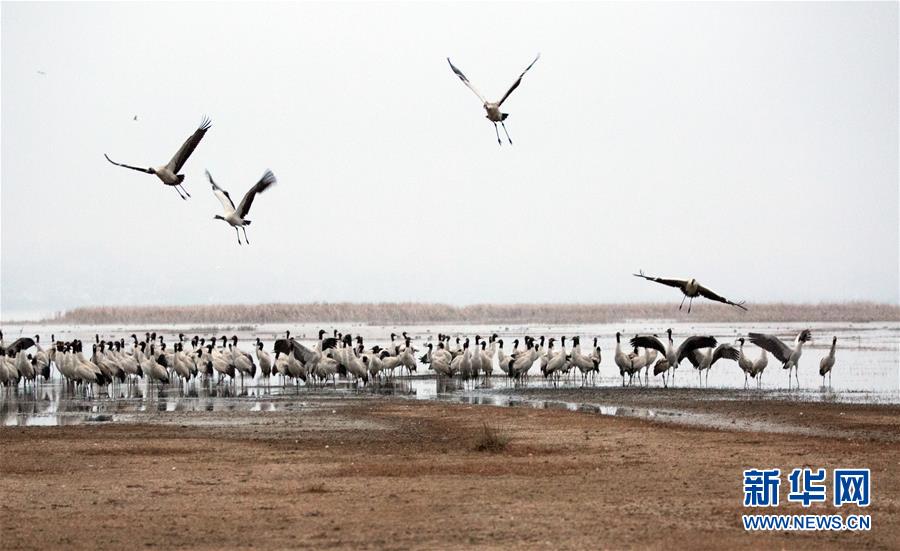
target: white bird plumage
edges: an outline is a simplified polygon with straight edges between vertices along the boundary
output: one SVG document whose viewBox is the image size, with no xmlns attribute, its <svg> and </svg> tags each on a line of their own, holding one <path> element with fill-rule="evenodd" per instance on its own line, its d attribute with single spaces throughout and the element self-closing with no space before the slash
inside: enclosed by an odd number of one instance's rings
<svg viewBox="0 0 900 551">
<path fill-rule="evenodd" d="M 489 102 L 485 98 L 472 84 L 468 79 L 457 67 L 453 65 L 449 58 L 446 58 L 452 70 L 467 87 L 481 100 L 486 113 L 486 118 L 494 124 L 497 138 L 498 144 L 502 144 L 497 127 L 498 122 L 503 126 L 508 142 L 512 144 L 504 121 L 508 117 L 508 113 L 501 113 L 500 108 L 503 103 L 520 84 L 523 77 L 527 73 L 540 57 L 539 52 L 534 60 L 525 69 L 511 86 L 500 100 L 496 102 Z"/>
<path fill-rule="evenodd" d="M 225 215 L 215 215 L 214 219 L 223 220 L 235 228 L 239 246 L 241 243 L 238 228 L 243 230 L 246 241 L 249 245 L 246 232 L 246 226 L 252 222 L 246 218 L 256 195 L 265 191 L 277 181 L 271 170 L 267 170 L 256 184 L 248 190 L 236 208 L 228 192 L 216 184 L 208 170 L 206 174 L 212 186 L 213 193 L 219 200 L 223 207 Z"/>
<path fill-rule="evenodd" d="M 167 164 L 157 167 L 142 168 L 113 161 L 108 155 L 104 154 L 105 158 L 111 163 L 117 166 L 156 175 L 163 183 L 176 189 L 183 200 L 191 196 L 183 187 L 182 183 L 185 177 L 179 172 L 211 126 L 211 119 L 204 117 L 199 127 L 183 144 Z"/>
</svg>

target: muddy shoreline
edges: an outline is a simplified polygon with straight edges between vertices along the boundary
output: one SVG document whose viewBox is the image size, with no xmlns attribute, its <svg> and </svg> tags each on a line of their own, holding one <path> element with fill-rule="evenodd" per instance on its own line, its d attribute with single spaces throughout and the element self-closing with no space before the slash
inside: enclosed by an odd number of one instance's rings
<svg viewBox="0 0 900 551">
<path fill-rule="evenodd" d="M 893 548 L 900 537 L 900 444 L 884 435 L 898 432 L 897 406 L 803 403 L 804 416 L 795 415 L 796 402 L 767 400 L 736 405 L 734 400 L 706 400 L 693 406 L 741 415 L 766 415 L 802 427 L 820 421 L 851 435 L 843 437 L 697 427 L 646 419 L 550 409 L 493 407 L 365 396 L 311 396 L 291 408 L 273 411 L 147 412 L 130 421 L 62 427 L 0 427 L 4 451 L 0 456 L 0 519 L 5 549 L 158 547 L 163 548 L 458 548 L 462 546 L 568 548 L 661 548 L 677 541 L 694 548 L 755 547 Z M 872 532 L 861 533 L 745 533 L 741 527 L 741 470 L 755 466 L 870 467 L 873 477 Z M 478 431 L 486 421 L 511 439 L 505 450 L 497 453 L 474 452 Z M 832 507 L 783 505 L 778 513 L 833 513 Z M 653 405 L 638 393 L 630 394 L 634 404 Z"/>
<path fill-rule="evenodd" d="M 493 392 L 533 402 L 563 403 L 587 412 L 594 411 L 601 404 L 614 409 L 612 414 L 644 418 L 650 422 L 682 424 L 706 428 L 805 435 L 838 438 L 880 440 L 888 442 L 900 442 L 900 404 L 874 401 L 851 402 L 825 398 L 814 401 L 801 393 L 765 392 L 719 389 L 589 388 L 547 388 L 501 389 Z"/>
</svg>

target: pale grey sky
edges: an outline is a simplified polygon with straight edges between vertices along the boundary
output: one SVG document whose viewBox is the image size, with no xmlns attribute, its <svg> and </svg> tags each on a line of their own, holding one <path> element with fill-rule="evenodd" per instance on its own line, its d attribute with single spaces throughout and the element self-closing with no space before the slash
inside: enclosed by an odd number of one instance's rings
<svg viewBox="0 0 900 551">
<path fill-rule="evenodd" d="M 629 276 L 636 269 L 663 276 L 693 276 L 730 298 L 753 301 L 898 300 L 898 3 L 426 4 L 24 4 L 2 3 L 2 316 L 58 310 L 79 305 L 285 301 L 589 302 L 678 300 L 678 293 Z M 212 217 L 222 211 L 202 173 L 206 167 L 236 197 L 271 167 L 280 182 L 253 204 L 250 246 L 238 247 L 233 229 Z M 184 202 L 152 176 L 109 166 L 102 155 L 137 166 L 163 165 L 206 114 L 214 124 L 183 170 L 192 199 Z M 504 106 L 513 146 L 499 146 L 477 98 L 453 75 L 444 58 L 451 59 L 489 99 L 498 99 L 538 51 L 543 55 Z"/>
</svg>

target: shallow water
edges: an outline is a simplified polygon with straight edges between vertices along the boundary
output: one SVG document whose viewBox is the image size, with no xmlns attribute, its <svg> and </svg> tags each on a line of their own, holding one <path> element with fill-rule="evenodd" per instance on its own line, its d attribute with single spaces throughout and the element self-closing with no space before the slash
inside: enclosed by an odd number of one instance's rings
<svg viewBox="0 0 900 551">
<path fill-rule="evenodd" d="M 321 388 L 269 386 L 233 387 L 229 385 L 216 386 L 199 382 L 179 388 L 171 386 L 159 388 L 154 385 L 120 385 L 108 395 L 86 397 L 67 388 L 60 382 L 37 385 L 35 389 L 6 394 L 5 399 L 0 400 L 0 418 L 5 426 L 51 426 L 140 420 L 142 414 L 174 412 L 239 412 L 294 411 L 319 407 L 329 398 L 338 399 L 378 396 L 392 396 L 412 399 L 495 406 L 594 412 L 605 415 L 623 415 L 635 417 L 652 417 L 658 415 L 683 415 L 679 412 L 609 405 L 585 404 L 556 400 L 530 399 L 506 393 L 516 387 L 502 385 L 506 381 L 496 378 L 489 383 L 497 387 L 470 388 L 457 381 L 420 377 L 383 382 L 364 389 L 341 383 L 336 387 Z"/>
<path fill-rule="evenodd" d="M 66 388 L 55 371 L 51 381 L 27 388 L 0 390 L 0 419 L 4 425 L 59 425 L 140 419 L 141 414 L 194 411 L 249 412 L 307 408 L 304 397 L 344 397 L 360 394 L 394 395 L 417 399 L 444 400 L 509 407 L 532 407 L 595 411 L 600 414 L 645 417 L 660 415 L 684 415 L 678 412 L 624 407 L 617 404 L 578 403 L 531 400 L 518 396 L 497 367 L 491 382 L 465 387 L 458 381 L 436 380 L 423 365 L 416 376 L 355 390 L 346 381 L 325 390 L 281 385 L 273 379 L 268 385 L 257 376 L 256 380 L 219 385 L 198 380 L 159 389 L 142 381 L 135 385 L 113 385 L 108 394 L 94 389 L 94 396 L 83 397 Z M 805 347 L 800 363 L 800 390 L 787 390 L 787 375 L 771 356 L 759 391 L 751 379 L 749 392 L 765 398 L 816 401 L 900 403 L 900 323 L 879 322 L 864 324 L 816 324 L 811 327 L 815 339 Z M 413 328 L 414 345 L 421 350 L 441 332 L 453 335 L 499 334 L 510 351 L 513 340 L 525 334 L 555 336 L 581 334 L 584 352 L 590 348 L 593 336 L 597 336 L 603 352 L 599 378 L 592 384 L 603 387 L 618 387 L 623 384 L 613 360 L 614 332 L 664 334 L 665 328 L 672 327 L 677 340 L 687 334 L 712 334 L 726 343 L 751 330 L 792 336 L 805 326 L 798 324 L 759 325 L 679 324 L 651 321 L 615 325 L 581 326 L 438 326 Z M 270 352 L 275 338 L 281 336 L 287 325 L 250 325 L 241 327 L 129 326 L 22 328 L 26 336 L 40 332 L 46 344 L 51 333 L 61 340 L 81 339 L 86 343 L 93 342 L 95 333 L 107 340 L 155 331 L 164 334 L 168 342 L 175 342 L 180 331 L 190 336 L 238 335 L 241 348 L 249 351 L 256 336 L 261 338 Z M 710 391 L 744 388 L 744 375 L 733 361 L 714 365 L 707 378 Z M 368 345 L 389 343 L 389 334 L 404 329 L 390 326 L 350 326 L 343 328 L 364 336 Z M 838 336 L 837 359 L 830 386 L 823 387 L 818 372 L 819 359 L 828 353 L 832 335 Z M 555 382 L 542 380 L 534 368 L 527 388 L 572 388 L 581 386 L 580 375 Z M 698 374 L 686 361 L 677 371 L 675 383 L 678 388 L 700 386 Z M 291 333 L 312 345 L 318 326 L 290 326 Z M 744 349 L 755 359 L 760 350 L 748 344 Z M 649 387 L 662 387 L 661 379 L 650 377 Z M 12 328 L 6 328 L 7 334 L 15 334 Z"/>
<path fill-rule="evenodd" d="M 263 385 L 217 384 L 208 380 L 195 380 L 187 384 L 161 387 L 145 383 L 113 385 L 108 391 L 88 397 L 59 381 L 36 385 L 32 388 L 5 392 L 0 399 L 0 423 L 7 426 L 58 426 L 90 423 L 125 422 L 166 421 L 194 424 L 202 422 L 176 414 L 195 412 L 222 412 L 221 424 L 244 422 L 252 416 L 240 415 L 236 418 L 228 414 L 251 414 L 255 412 L 304 412 L 327 408 L 334 400 L 369 399 L 381 396 L 487 406 L 575 411 L 604 415 L 666 420 L 715 427 L 733 426 L 734 421 L 722 415 L 699 413 L 665 405 L 667 393 L 679 391 L 634 386 L 623 390 L 627 393 L 656 393 L 663 405 L 659 407 L 638 407 L 623 403 L 621 398 L 600 398 L 604 386 L 580 387 L 580 383 L 567 385 L 538 380 L 517 386 L 501 376 L 467 385 L 458 380 L 437 379 L 428 375 L 382 381 L 364 388 L 342 381 L 324 388 L 277 384 Z M 900 392 L 859 392 L 755 390 L 738 391 L 695 389 L 691 392 L 707 392 L 711 399 L 820 401 L 850 403 L 900 404 Z M 584 397 L 577 400 L 552 399 L 530 396 L 529 392 L 544 390 L 556 392 L 583 388 Z M 751 428 L 762 429 L 758 420 Z M 201 424 L 216 423 L 206 418 Z"/>
</svg>

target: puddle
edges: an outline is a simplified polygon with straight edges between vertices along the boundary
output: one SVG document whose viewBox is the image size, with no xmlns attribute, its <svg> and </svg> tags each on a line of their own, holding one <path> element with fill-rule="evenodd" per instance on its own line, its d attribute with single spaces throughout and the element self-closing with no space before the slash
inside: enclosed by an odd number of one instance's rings
<svg viewBox="0 0 900 551">
<path fill-rule="evenodd" d="M 177 384 L 160 388 L 145 381 L 135 385 L 113 385 L 108 393 L 88 397 L 75 393 L 58 380 L 36 385 L 32 388 L 0 391 L 0 423 L 7 426 L 55 426 L 125 422 L 140 422 L 150 415 L 197 412 L 248 413 L 308 410 L 327 399 L 371 399 L 378 396 L 390 396 L 416 400 L 428 400 L 486 406 L 570 411 L 610 416 L 661 420 L 713 427 L 744 428 L 748 430 L 767 430 L 780 432 L 790 427 L 714 414 L 680 410 L 676 407 L 654 408 L 611 403 L 592 394 L 617 389 L 618 378 L 600 378 L 599 386 L 583 389 L 585 400 L 579 400 L 580 382 L 556 384 L 543 380 L 532 380 L 525 388 L 515 388 L 505 377 L 494 377 L 485 382 L 463 384 L 460 380 L 437 379 L 432 376 L 417 375 L 378 382 L 363 389 L 341 380 L 336 387 L 320 388 L 274 384 L 260 386 L 233 384 L 216 385 L 207 380 L 196 380 L 181 386 Z M 639 393 L 694 392 L 694 400 L 714 399 L 745 399 L 880 403 L 899 403 L 899 392 L 861 392 L 752 390 L 740 391 L 729 389 L 669 389 L 636 387 L 628 390 Z M 567 399 L 530 398 L 528 392 L 550 389 L 564 391 Z M 234 417 L 222 416 L 222 424 L 236 422 Z"/>
<path fill-rule="evenodd" d="M 429 377 L 415 377 L 385 382 L 366 388 L 357 389 L 346 383 L 339 383 L 337 388 L 321 389 L 289 386 L 209 387 L 198 381 L 185 388 L 171 387 L 160 389 L 145 384 L 133 386 L 122 385 L 112 390 L 111 396 L 86 397 L 75 395 L 60 382 L 37 385 L 35 389 L 8 391 L 0 399 L 0 419 L 5 426 L 59 426 L 92 423 L 129 422 L 139 421 L 141 415 L 199 412 L 258 412 L 297 411 L 313 407 L 316 399 L 370 398 L 376 395 L 477 405 L 590 412 L 606 415 L 639 417 L 678 416 L 678 412 L 611 405 L 589 404 L 552 400 L 522 398 L 505 393 L 503 383 L 495 378 L 486 387 L 470 388 L 455 380 L 439 380 Z"/>
</svg>

